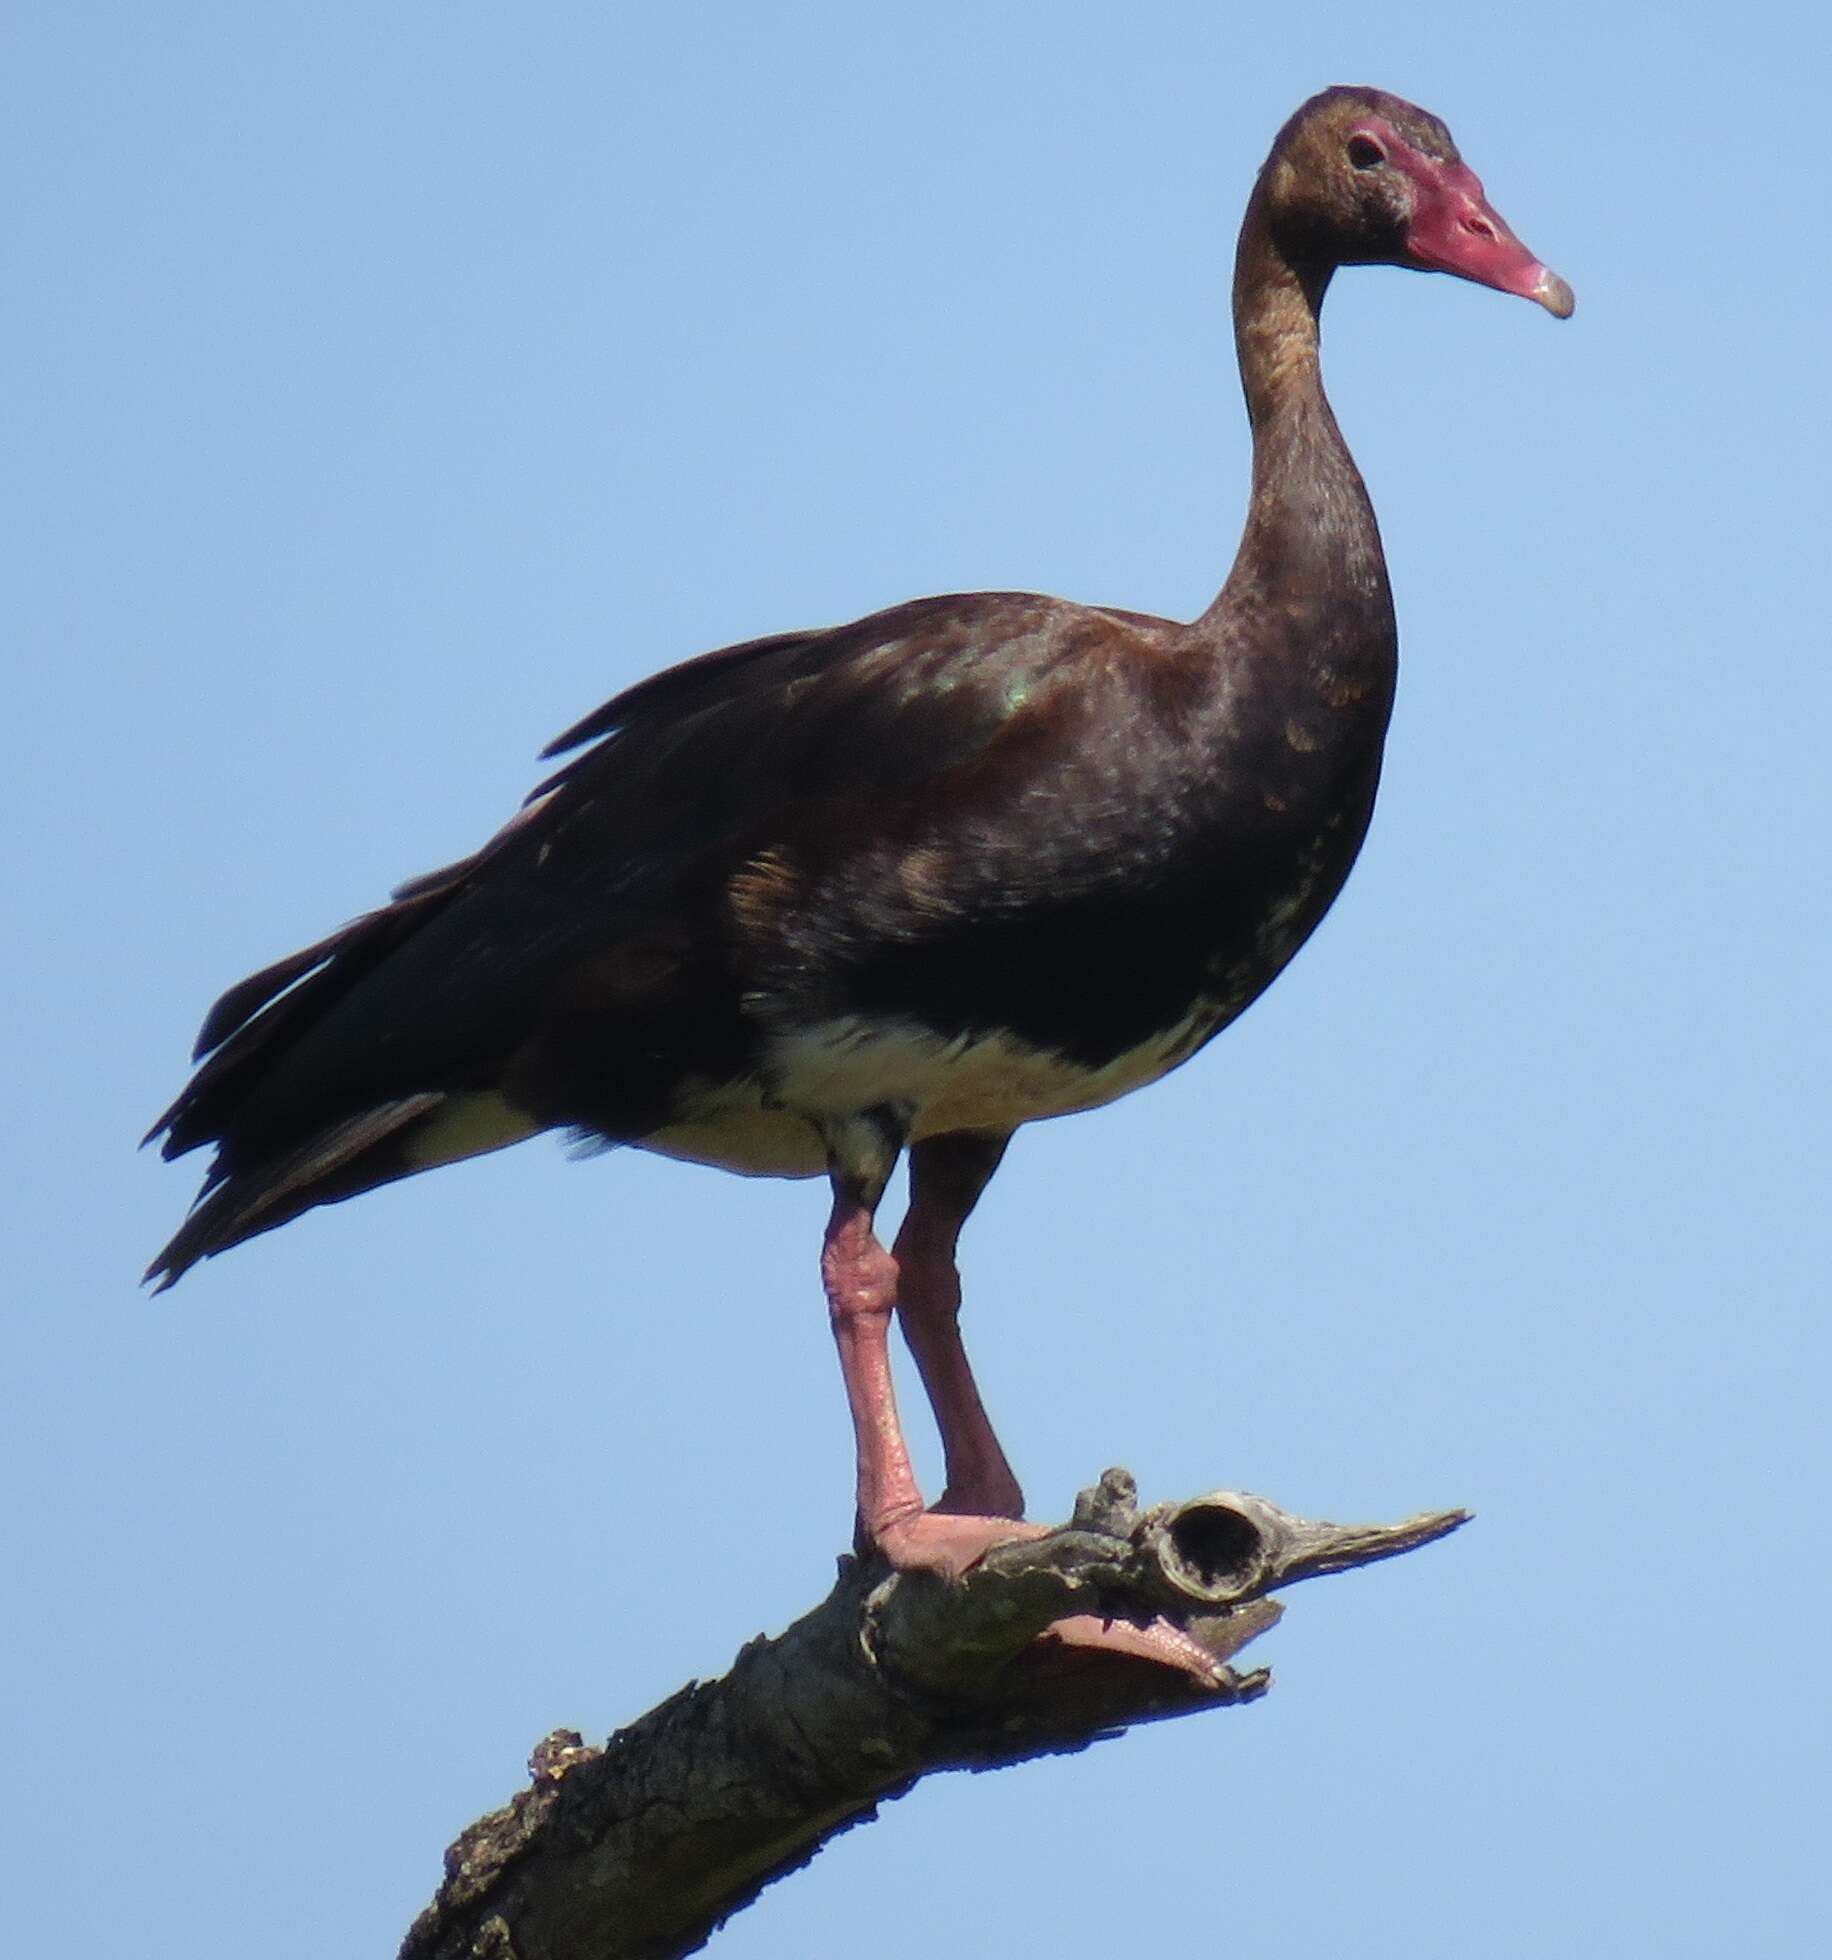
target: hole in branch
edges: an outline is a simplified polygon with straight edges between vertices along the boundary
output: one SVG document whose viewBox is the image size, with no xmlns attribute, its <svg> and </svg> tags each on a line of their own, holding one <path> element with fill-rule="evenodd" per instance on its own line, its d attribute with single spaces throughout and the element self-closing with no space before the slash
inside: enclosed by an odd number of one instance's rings
<svg viewBox="0 0 1832 1960">
<path fill-rule="evenodd" d="M 1233 1508 L 1210 1504 L 1189 1507 L 1176 1518 L 1167 1534 L 1177 1554 L 1204 1588 L 1218 1589 L 1251 1577 L 1261 1549 L 1261 1536 L 1254 1523 Z"/>
</svg>

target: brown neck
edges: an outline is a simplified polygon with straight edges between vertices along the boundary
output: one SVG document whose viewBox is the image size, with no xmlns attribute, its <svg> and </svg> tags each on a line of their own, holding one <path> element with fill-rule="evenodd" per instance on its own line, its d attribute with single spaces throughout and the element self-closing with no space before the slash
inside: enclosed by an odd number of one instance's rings
<svg viewBox="0 0 1832 1960">
<path fill-rule="evenodd" d="M 1249 202 L 1239 241 L 1234 282 L 1234 314 L 1238 356 L 1253 437 L 1252 495 L 1245 530 L 1232 573 L 1203 621 L 1213 626 L 1246 593 L 1303 611 L 1345 601 L 1377 631 L 1391 615 L 1375 520 L 1365 489 L 1324 394 L 1319 365 L 1319 311 L 1333 268 L 1329 261 L 1303 257 L 1280 242 L 1268 220 L 1264 179 Z"/>
<path fill-rule="evenodd" d="M 1335 429 L 1321 385 L 1319 358 L 1319 312 L 1332 267 L 1295 262 L 1277 242 L 1267 218 L 1265 189 L 1262 181 L 1250 200 L 1238 243 L 1233 288 L 1233 310 L 1240 371 L 1255 439 L 1256 484 L 1274 428 L 1320 417 Z"/>
</svg>

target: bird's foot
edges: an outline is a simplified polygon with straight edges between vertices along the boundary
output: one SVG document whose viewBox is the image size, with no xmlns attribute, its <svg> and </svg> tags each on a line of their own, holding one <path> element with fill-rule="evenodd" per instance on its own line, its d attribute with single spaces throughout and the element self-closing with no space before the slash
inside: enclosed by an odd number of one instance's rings
<svg viewBox="0 0 1832 1960">
<path fill-rule="evenodd" d="M 923 1510 L 902 1518 L 886 1521 L 862 1537 L 895 1571 L 931 1571 L 950 1581 L 959 1579 L 988 1553 L 1000 1545 L 1047 1536 L 1052 1527 L 1008 1517 L 957 1514 L 934 1510 Z"/>
<path fill-rule="evenodd" d="M 1073 1616 L 1054 1622 L 1040 1640 L 1059 1643 L 1064 1647 L 1150 1663 L 1180 1671 L 1207 1688 L 1226 1678 L 1227 1670 L 1200 1642 L 1162 1617 L 1144 1625 L 1087 1614 Z"/>
<path fill-rule="evenodd" d="M 860 1532 L 861 1549 L 872 1548 L 897 1572 L 929 1571 L 950 1582 L 959 1580 L 990 1552 L 1004 1545 L 1047 1537 L 1055 1527 L 1008 1517 L 958 1514 L 929 1509 L 882 1523 L 873 1533 Z M 1053 1622 L 1035 1645 L 1038 1650 L 1053 1644 L 1091 1656 L 1098 1655 L 1170 1668 L 1209 1688 L 1225 1677 L 1226 1670 L 1197 1640 L 1162 1617 L 1143 1625 L 1093 1614 L 1075 1614 Z"/>
</svg>

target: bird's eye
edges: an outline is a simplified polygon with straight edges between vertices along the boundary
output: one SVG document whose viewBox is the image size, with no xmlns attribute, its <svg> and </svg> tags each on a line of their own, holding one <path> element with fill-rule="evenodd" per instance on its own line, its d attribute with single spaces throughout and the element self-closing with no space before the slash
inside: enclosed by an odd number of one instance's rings
<svg viewBox="0 0 1832 1960">
<path fill-rule="evenodd" d="M 1359 170 L 1371 169 L 1387 161 L 1385 154 L 1380 145 L 1365 135 L 1355 135 L 1348 141 L 1347 154 L 1352 165 Z"/>
</svg>

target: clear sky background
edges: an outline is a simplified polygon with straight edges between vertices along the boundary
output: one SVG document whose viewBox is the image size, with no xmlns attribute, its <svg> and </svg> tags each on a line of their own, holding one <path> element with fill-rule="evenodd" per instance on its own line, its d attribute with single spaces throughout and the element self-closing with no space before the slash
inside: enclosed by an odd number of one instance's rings
<svg viewBox="0 0 1832 1960">
<path fill-rule="evenodd" d="M 132 1144 L 180 1082 L 196 1021 L 221 987 L 479 841 L 536 779 L 539 744 L 623 684 L 703 648 L 944 590 L 1007 585 L 1190 616 L 1231 560 L 1248 464 L 1226 314 L 1233 234 L 1253 173 L 1284 116 L 1324 83 L 1373 81 L 1443 114 L 1504 215 L 1578 291 L 1574 321 L 1437 277 L 1345 274 L 1326 313 L 1326 379 L 1381 512 L 1402 621 L 1403 681 L 1379 815 L 1347 896 L 1272 995 L 1182 1074 L 1115 1108 L 1023 1134 L 969 1237 L 970 1334 L 989 1399 L 1040 1516 L 1117 1461 L 1155 1498 L 1229 1484 L 1341 1519 L 1467 1503 L 1477 1524 L 1413 1559 L 1292 1593 L 1269 1700 L 1009 1775 L 933 1781 L 736 1922 L 721 1956 L 1205 1950 L 1290 1956 L 1820 1955 L 1828 1924 L 1827 1113 L 1828 32 L 1818 9 L 1215 5 L 12 5 L 6 25 L 5 1000 L 4 1632 L 0 1798 L 11 1952 L 222 1960 L 392 1953 L 459 1827 L 518 1788 L 528 1747 L 558 1724 L 599 1736 L 814 1601 L 849 1530 L 850 1442 L 815 1271 L 824 1192 L 537 1143 L 300 1220 L 147 1303 L 134 1282 L 196 1186 Z"/>
</svg>

